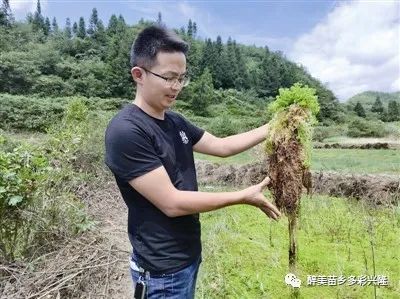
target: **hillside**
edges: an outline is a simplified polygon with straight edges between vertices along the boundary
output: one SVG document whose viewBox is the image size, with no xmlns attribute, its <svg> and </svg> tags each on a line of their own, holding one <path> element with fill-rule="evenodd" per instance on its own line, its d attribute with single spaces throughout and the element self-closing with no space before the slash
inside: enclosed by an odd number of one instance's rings
<svg viewBox="0 0 400 299">
<path fill-rule="evenodd" d="M 363 108 L 370 108 L 373 104 L 378 96 L 379 96 L 382 103 L 386 108 L 389 102 L 389 101 L 394 100 L 399 104 L 400 104 L 400 91 L 398 92 L 388 93 L 372 91 L 365 91 L 367 92 L 360 93 L 348 99 L 346 103 L 351 105 L 355 105 L 358 101 L 359 102 L 365 107 Z"/>
</svg>

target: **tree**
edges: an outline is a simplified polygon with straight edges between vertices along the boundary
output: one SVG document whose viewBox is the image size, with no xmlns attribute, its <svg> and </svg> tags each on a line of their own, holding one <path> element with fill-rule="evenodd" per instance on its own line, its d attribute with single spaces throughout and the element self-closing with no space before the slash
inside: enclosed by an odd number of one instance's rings
<svg viewBox="0 0 400 299">
<path fill-rule="evenodd" d="M 240 49 L 236 44 L 234 41 L 234 45 L 236 64 L 236 68 L 237 72 L 235 76 L 236 77 L 234 81 L 235 87 L 237 90 L 246 89 L 249 87 L 249 81 L 248 83 L 249 78 L 248 74 L 242 54 Z"/>
<path fill-rule="evenodd" d="M 99 21 L 98 17 L 98 13 L 96 8 L 93 8 L 92 11 L 92 13 L 89 20 L 89 26 L 87 32 L 89 36 L 93 36 L 97 30 L 97 26 Z"/>
<path fill-rule="evenodd" d="M 238 72 L 236 62 L 234 41 L 232 41 L 231 37 L 229 37 L 227 42 L 225 55 L 223 63 L 224 65 L 225 74 L 223 83 L 223 87 L 226 88 L 234 88 L 236 76 Z"/>
<path fill-rule="evenodd" d="M 86 36 L 86 31 L 85 22 L 83 17 L 80 17 L 79 22 L 77 34 L 77 37 L 84 39 Z"/>
<path fill-rule="evenodd" d="M 354 108 L 354 110 L 359 117 L 361 117 L 365 118 L 366 116 L 365 111 L 361 103 L 359 102 L 358 101 Z"/>
<path fill-rule="evenodd" d="M 278 91 L 281 86 L 281 75 L 282 65 L 281 61 L 282 61 L 281 57 L 269 51 L 268 47 L 265 47 L 264 56 L 261 62 L 259 69 L 259 74 L 257 78 L 257 91 L 260 96 L 267 97 L 274 97 L 277 95 Z"/>
<path fill-rule="evenodd" d="M 43 31 L 46 36 L 48 36 L 50 34 L 51 30 L 51 26 L 50 19 L 47 17 L 46 16 L 45 22 L 43 27 Z"/>
<path fill-rule="evenodd" d="M 12 17 L 11 9 L 8 0 L 3 0 L 0 9 L 0 26 L 10 26 Z"/>
<path fill-rule="evenodd" d="M 191 107 L 194 113 L 195 114 L 201 116 L 207 116 L 209 113 L 207 109 L 208 105 L 212 102 L 213 91 L 212 76 L 210 70 L 206 68 L 203 73 L 197 81 L 193 83 L 191 90 L 192 94 Z"/>
<path fill-rule="evenodd" d="M 191 38 L 193 37 L 193 24 L 191 19 L 189 19 L 187 33 L 188 37 Z"/>
<path fill-rule="evenodd" d="M 107 32 L 109 35 L 113 35 L 118 33 L 118 29 L 119 23 L 117 16 L 114 14 L 112 14 L 108 23 L 107 30 Z"/>
<path fill-rule="evenodd" d="M 75 21 L 72 28 L 73 35 L 74 34 L 76 36 L 78 32 L 78 25 Z"/>
<path fill-rule="evenodd" d="M 33 28 L 35 31 L 42 30 L 44 33 L 45 31 L 45 21 L 43 16 L 41 12 L 41 7 L 40 0 L 38 0 L 37 3 L 37 7 L 35 13 L 34 13 L 32 22 Z"/>
<path fill-rule="evenodd" d="M 387 121 L 396 121 L 400 120 L 400 115 L 399 106 L 397 102 L 393 100 L 390 100 L 388 104 Z"/>
<path fill-rule="evenodd" d="M 66 23 L 65 27 L 64 32 L 67 38 L 71 38 L 72 36 L 72 32 L 70 19 L 68 18 L 66 19 Z"/>
<path fill-rule="evenodd" d="M 384 108 L 379 96 L 377 96 L 375 101 L 372 107 L 371 108 L 371 112 L 373 112 L 377 113 L 381 115 L 384 111 Z"/>
<path fill-rule="evenodd" d="M 52 31 L 55 33 L 59 31 L 59 29 L 57 21 L 55 17 L 53 17 L 52 22 Z"/>
<path fill-rule="evenodd" d="M 156 23 L 159 25 L 162 25 L 162 16 L 161 12 L 158 12 L 158 15 Z"/>
<path fill-rule="evenodd" d="M 213 57 L 213 60 L 212 65 L 209 65 L 210 70 L 212 71 L 213 77 L 214 86 L 217 88 L 222 88 L 224 85 L 225 79 L 226 55 L 225 57 L 224 47 L 221 36 L 217 36 L 217 40 L 214 44 L 214 51 L 215 57 Z"/>
<path fill-rule="evenodd" d="M 193 38 L 195 38 L 197 34 L 197 26 L 196 22 L 193 22 Z"/>
</svg>

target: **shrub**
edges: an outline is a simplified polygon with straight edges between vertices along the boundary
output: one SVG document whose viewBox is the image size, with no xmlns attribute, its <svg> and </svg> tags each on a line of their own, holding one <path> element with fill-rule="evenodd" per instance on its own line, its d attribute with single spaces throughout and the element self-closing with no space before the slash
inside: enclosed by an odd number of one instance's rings
<svg viewBox="0 0 400 299">
<path fill-rule="evenodd" d="M 322 142 L 327 138 L 344 135 L 345 133 L 345 129 L 339 126 L 316 126 L 314 129 L 313 136 L 313 140 L 315 141 Z"/>
<path fill-rule="evenodd" d="M 111 99 L 76 97 L 64 97 L 52 98 L 36 96 L 18 96 L 6 94 L 0 94 L 0 100 L 1 104 L 0 109 L 0 129 L 13 130 L 27 130 L 32 131 L 45 132 L 48 128 L 56 123 L 59 123 L 63 116 L 65 108 L 69 102 L 74 101 L 78 99 L 84 103 L 88 110 L 93 111 L 114 111 L 119 109 L 129 101 L 119 98 Z"/>
<path fill-rule="evenodd" d="M 229 136 L 237 133 L 238 131 L 238 124 L 229 116 L 225 114 L 224 115 L 212 119 L 206 129 L 216 136 L 221 137 Z"/>
<path fill-rule="evenodd" d="M 387 134 L 384 123 L 380 121 L 367 121 L 360 118 L 356 119 L 349 124 L 348 135 L 348 136 L 353 137 L 383 137 Z"/>
<path fill-rule="evenodd" d="M 61 124 L 55 124 L 49 131 L 49 141 L 39 146 L 16 144 L 14 148 L 9 145 L 0 147 L 0 256 L 10 261 L 28 256 L 38 249 L 43 251 L 51 246 L 51 242 L 80 232 L 90 228 L 93 224 L 84 211 L 83 204 L 77 200 L 73 192 L 82 178 L 76 170 L 76 162 L 79 156 L 79 149 L 88 136 L 87 109 L 81 100 L 75 99 L 67 108 Z M 7 142 L 6 138 L 0 136 L 0 142 L 3 144 Z"/>
</svg>

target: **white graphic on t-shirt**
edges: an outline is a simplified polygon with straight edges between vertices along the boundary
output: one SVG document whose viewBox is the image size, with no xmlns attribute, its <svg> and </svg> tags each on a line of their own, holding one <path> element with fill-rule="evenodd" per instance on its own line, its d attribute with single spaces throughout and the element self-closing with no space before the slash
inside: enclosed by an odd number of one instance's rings
<svg viewBox="0 0 400 299">
<path fill-rule="evenodd" d="M 189 141 L 187 137 L 185 132 L 184 131 L 180 131 L 179 133 L 181 137 L 183 143 L 186 144 L 189 142 Z"/>
</svg>

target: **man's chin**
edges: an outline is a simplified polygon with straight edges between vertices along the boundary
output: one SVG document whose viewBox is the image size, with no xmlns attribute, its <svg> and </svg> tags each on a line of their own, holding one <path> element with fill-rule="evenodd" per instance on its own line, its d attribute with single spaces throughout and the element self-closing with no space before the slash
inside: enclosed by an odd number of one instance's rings
<svg viewBox="0 0 400 299">
<path fill-rule="evenodd" d="M 173 107 L 176 101 L 175 99 L 172 100 L 167 100 L 164 105 L 165 108 L 167 109 L 172 107 L 172 105 Z"/>
</svg>

